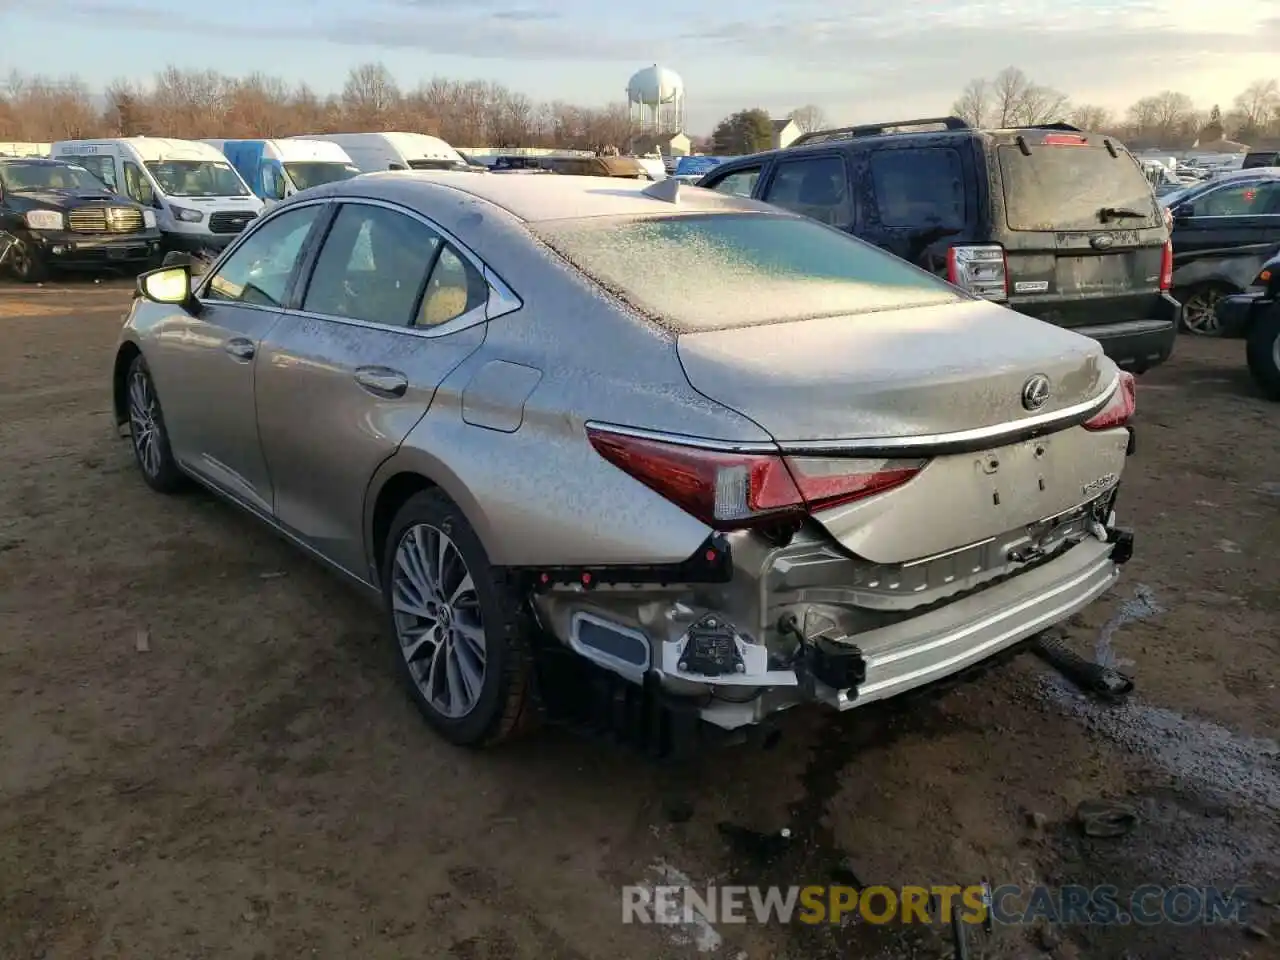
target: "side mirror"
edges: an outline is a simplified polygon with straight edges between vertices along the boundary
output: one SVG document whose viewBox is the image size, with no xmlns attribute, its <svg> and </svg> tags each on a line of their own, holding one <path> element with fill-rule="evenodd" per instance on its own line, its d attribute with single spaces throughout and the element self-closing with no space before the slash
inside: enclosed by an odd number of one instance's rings
<svg viewBox="0 0 1280 960">
<path fill-rule="evenodd" d="M 191 267 L 189 263 L 176 263 L 145 272 L 138 277 L 138 291 L 143 297 L 156 303 L 179 306 L 193 313 L 199 308 L 192 291 L 191 276 Z"/>
</svg>

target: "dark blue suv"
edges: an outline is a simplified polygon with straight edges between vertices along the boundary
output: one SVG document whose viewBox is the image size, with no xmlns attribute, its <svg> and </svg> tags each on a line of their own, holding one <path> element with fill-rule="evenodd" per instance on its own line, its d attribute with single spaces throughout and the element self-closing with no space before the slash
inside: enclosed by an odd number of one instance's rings
<svg viewBox="0 0 1280 960">
<path fill-rule="evenodd" d="M 765 201 L 814 218 L 909 260 L 975 295 L 1000 302 L 1017 311 L 1097 339 L 1120 367 L 1140 373 L 1166 360 L 1173 350 L 1181 309 L 1171 295 L 1172 257 L 1168 225 L 1139 164 L 1119 141 L 1062 124 L 1003 130 L 977 130 L 958 118 L 948 117 L 840 128 L 806 134 L 788 147 L 724 162 L 699 181 L 699 186 Z"/>
</svg>

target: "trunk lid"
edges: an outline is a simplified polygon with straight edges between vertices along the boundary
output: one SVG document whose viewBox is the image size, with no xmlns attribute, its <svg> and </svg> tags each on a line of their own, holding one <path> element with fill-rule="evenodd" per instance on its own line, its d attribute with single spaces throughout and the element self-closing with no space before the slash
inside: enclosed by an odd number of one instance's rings
<svg viewBox="0 0 1280 960">
<path fill-rule="evenodd" d="M 1017 142 L 995 146 L 993 164 L 999 175 L 997 230 L 1007 253 L 1009 306 L 1061 327 L 1095 326 L 1149 317 L 1160 297 L 1160 271 L 1167 231 L 1149 183 L 1136 162 L 1122 147 L 1093 136 L 1028 132 Z"/>
<path fill-rule="evenodd" d="M 1097 397 L 1116 374 L 1099 343 L 984 301 L 966 301 L 929 307 L 681 334 L 677 349 L 690 382 L 699 392 L 755 420 L 780 442 L 927 436 L 1006 424 L 1070 407 Z M 1034 373 L 1049 377 L 1051 392 L 1047 401 L 1032 412 L 1022 402 L 1023 387 Z"/>
</svg>

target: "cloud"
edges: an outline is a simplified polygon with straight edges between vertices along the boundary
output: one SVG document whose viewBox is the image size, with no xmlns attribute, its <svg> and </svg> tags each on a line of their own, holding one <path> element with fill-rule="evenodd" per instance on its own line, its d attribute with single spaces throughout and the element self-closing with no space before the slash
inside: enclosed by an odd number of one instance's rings
<svg viewBox="0 0 1280 960">
<path fill-rule="evenodd" d="M 359 48 L 361 57 L 387 56 L 388 62 L 414 63 L 417 54 L 477 60 L 473 74 L 500 77 L 513 84 L 532 83 L 557 97 L 594 99 L 600 96 L 593 80 L 577 93 L 564 87 L 597 69 L 615 73 L 659 60 L 684 74 L 696 127 L 743 105 L 757 104 L 778 112 L 812 101 L 838 120 L 874 120 L 915 111 L 944 111 L 970 77 L 992 75 L 1008 64 L 1022 67 L 1034 81 L 1062 89 L 1065 93 L 1118 107 L 1141 92 L 1180 87 L 1198 98 L 1222 98 L 1269 71 L 1262 58 L 1280 47 L 1279 0 L 1212 0 L 1212 4 L 1170 3 L 1165 0 L 1003 0 L 945 4 L 932 0 L 764 0 L 723 8 L 691 8 L 685 0 L 649 0 L 643 9 L 580 0 L 373 0 L 354 6 L 344 0 L 281 0 L 261 6 L 261 17 L 236 17 L 230 0 L 210 18 L 202 10 L 159 0 L 43 0 L 6 11 L 7 16 L 211 38 L 235 38 L 246 46 L 269 43 L 286 58 L 317 43 Z M 530 62 L 559 63 L 560 70 L 527 68 Z"/>
</svg>

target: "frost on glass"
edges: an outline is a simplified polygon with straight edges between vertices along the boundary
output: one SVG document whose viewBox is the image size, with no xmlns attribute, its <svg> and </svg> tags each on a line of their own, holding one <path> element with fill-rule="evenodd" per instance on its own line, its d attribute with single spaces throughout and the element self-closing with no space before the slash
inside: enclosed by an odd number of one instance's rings
<svg viewBox="0 0 1280 960">
<path fill-rule="evenodd" d="M 584 273 L 656 321 L 678 330 L 706 330 L 791 321 L 826 316 L 853 315 L 957 301 L 963 296 L 941 280 L 885 252 L 806 218 L 771 214 L 688 215 L 654 218 L 595 218 L 543 224 L 537 228 L 540 237 Z"/>
</svg>

